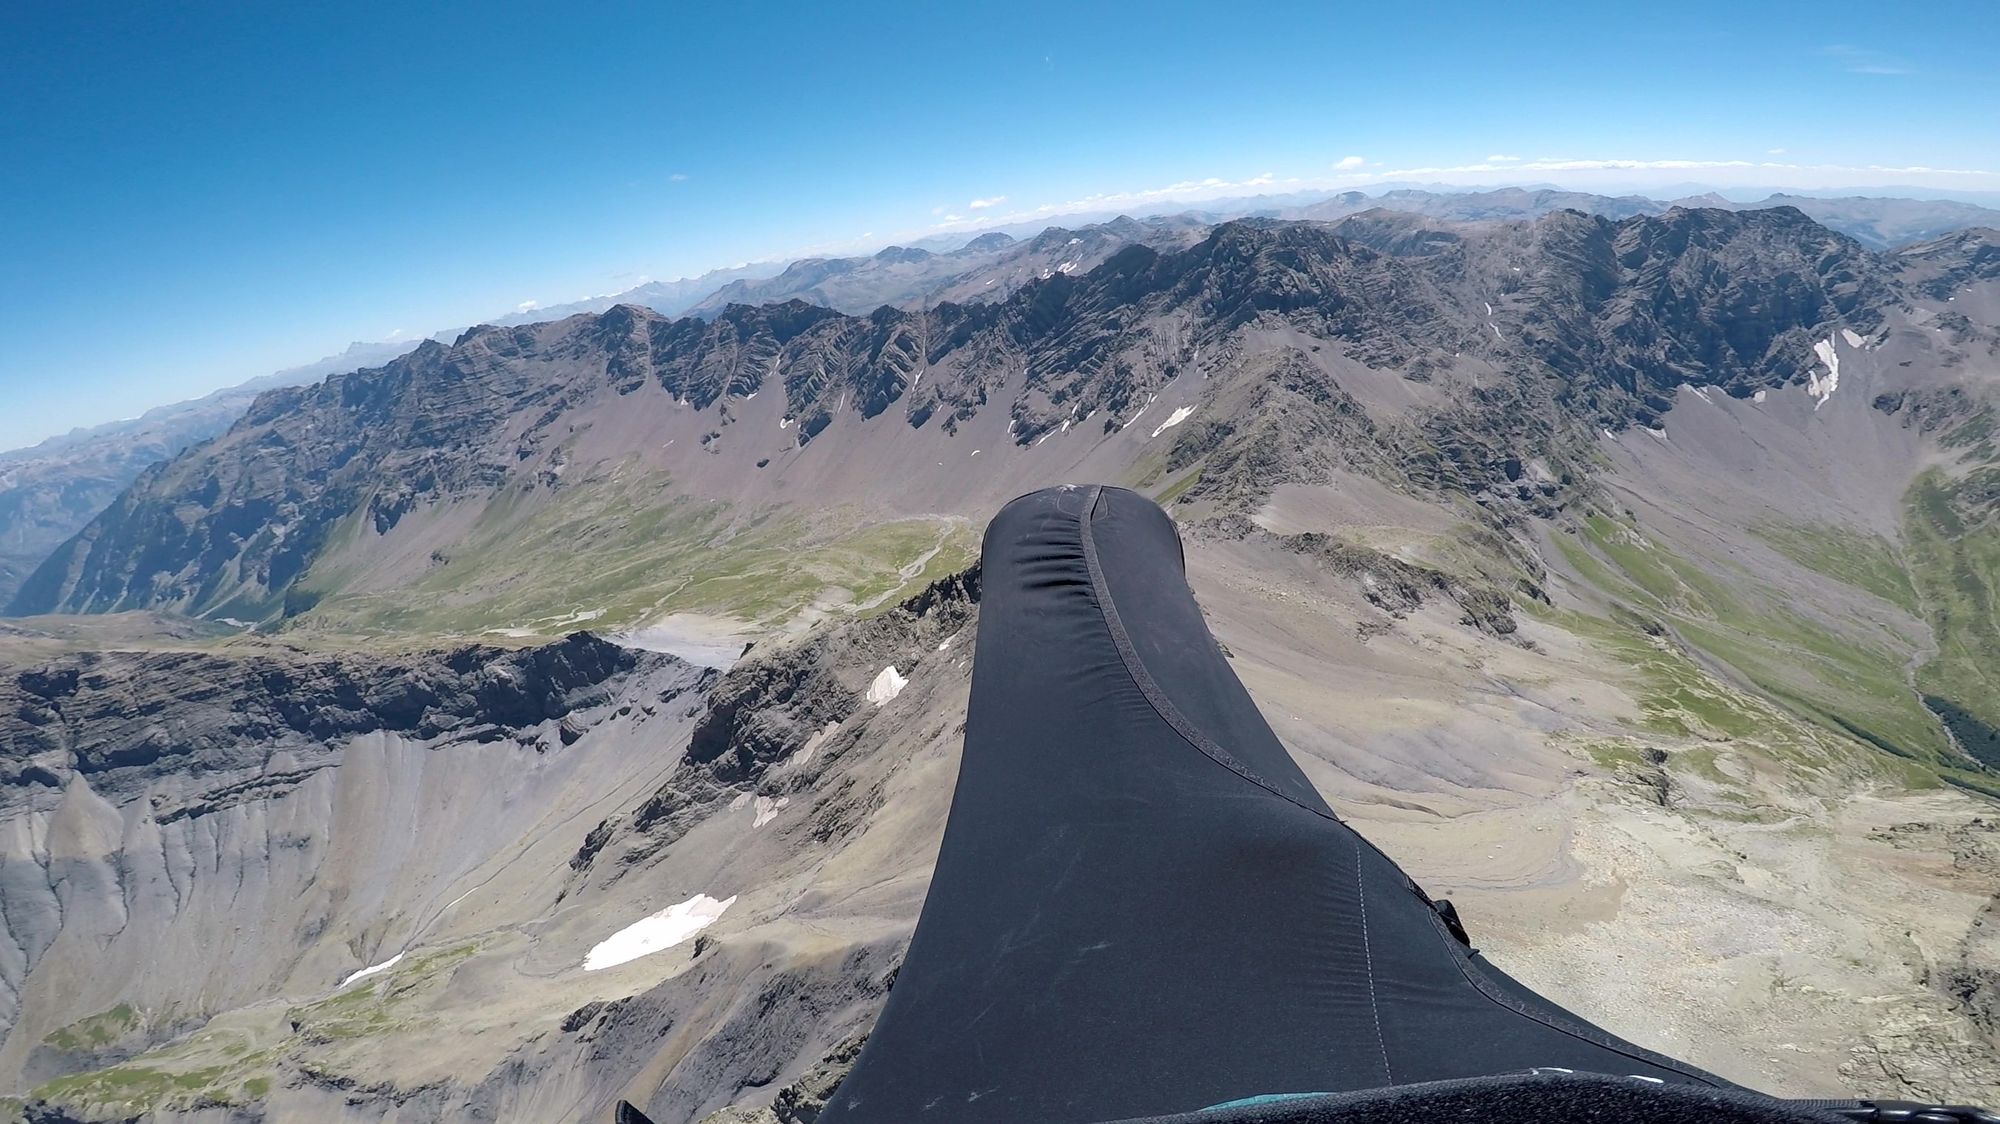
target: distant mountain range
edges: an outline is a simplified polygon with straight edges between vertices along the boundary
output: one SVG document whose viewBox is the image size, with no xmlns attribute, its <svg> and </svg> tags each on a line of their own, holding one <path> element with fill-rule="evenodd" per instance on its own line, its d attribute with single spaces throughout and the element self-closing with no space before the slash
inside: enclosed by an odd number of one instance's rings
<svg viewBox="0 0 2000 1124">
<path fill-rule="evenodd" d="M 1174 250 L 1194 243 L 1206 235 L 1209 224 L 1184 215 L 1138 221 L 1122 215 L 1110 221 L 1076 228 L 1049 227 L 1030 237 L 1017 239 L 1003 232 L 986 232 L 951 250 L 934 251 L 918 247 L 892 246 L 866 257 L 800 259 L 770 279 L 732 281 L 687 308 L 689 313 L 710 319 L 734 304 L 760 304 L 799 300 L 856 315 L 887 305 L 912 307 L 943 302 L 974 304 L 1003 300 L 1028 283 L 1061 274 L 1087 272 L 1129 244 Z"/>
<path fill-rule="evenodd" d="M 766 287 L 775 295 L 809 284 L 913 288 L 935 281 L 962 286 L 961 261 L 999 262 L 1011 278 L 1060 252 L 1100 258 L 1090 270 L 1042 266 L 1029 282 L 997 301 L 846 313 L 795 297 L 755 306 L 731 301 L 710 320 L 669 318 L 632 304 L 539 325 L 473 328 L 448 347 L 432 340 L 384 367 L 264 394 L 229 436 L 152 471 L 25 582 L 12 610 L 23 614 L 157 608 L 262 621 L 295 615 L 374 570 L 364 584 L 399 583 L 428 568 L 424 512 L 487 508 L 502 494 L 516 517 L 626 458 L 679 464 L 659 443 L 683 438 L 709 454 L 673 471 L 692 482 L 722 463 L 721 494 L 747 501 L 819 461 L 820 434 L 894 410 L 927 448 L 964 430 L 986 433 L 987 462 L 947 468 L 954 494 L 984 494 L 996 460 L 1079 425 L 1106 434 L 1131 421 L 1179 374 L 1229 361 L 1232 336 L 1267 316 L 1340 342 L 1349 357 L 1424 380 L 1467 378 L 1474 364 L 1549 372 L 1556 384 L 1521 383 L 1508 409 L 1439 405 L 1407 452 L 1426 475 L 1471 491 L 1507 482 L 1507 466 L 1540 454 L 1569 421 L 1589 428 L 1655 425 L 1685 382 L 1742 397 L 1795 382 L 1829 322 L 1872 333 L 1901 292 L 1904 267 L 1784 207 L 1752 211 L 1680 208 L 1613 221 L 1566 208 L 1527 222 L 1443 228 L 1417 214 L 1373 209 L 1332 224 L 1267 220 L 1224 223 L 1192 241 L 1184 224 L 1136 224 L 1015 243 L 994 238 L 952 256 L 910 250 L 794 267 Z M 1203 488 L 1256 488 L 1251 435 L 1261 427 L 1344 424 L 1341 398 L 1222 421 L 1207 449 Z M 1263 456 L 1288 459 L 1309 442 L 1272 441 Z M 871 445 L 893 459 L 897 443 L 883 433 Z M 478 582 L 457 580 L 455 598 L 471 599 Z"/>
<path fill-rule="evenodd" d="M 75 430 L 24 449 L 0 452 L 0 597 L 11 597 L 24 575 L 126 489 L 147 468 L 227 431 L 262 391 L 275 387 L 315 381 L 332 374 L 385 363 L 418 345 L 416 340 L 352 344 L 339 355 L 263 377 L 193 400 L 154 408 L 135 418 Z"/>
<path fill-rule="evenodd" d="M 1358 191 L 1345 192 L 1304 205 L 1251 209 L 1247 213 L 1294 219 L 1332 220 L 1370 209 L 1408 212 L 1436 219 L 1465 222 L 1532 218 L 1561 209 L 1572 209 L 1615 219 L 1662 214 L 1674 206 L 1745 210 L 1792 206 L 1826 227 L 1849 236 L 1871 249 L 1889 249 L 1973 227 L 2000 227 L 2000 210 L 1949 200 L 1923 200 L 1903 198 L 1825 197 L 1797 194 L 1775 194 L 1754 202 L 1737 202 L 1715 193 L 1666 201 L 1636 195 L 1608 196 L 1556 189 L 1507 188 L 1480 192 L 1441 192 L 1411 189 L 1393 190 L 1372 196 Z"/>
<path fill-rule="evenodd" d="M 682 314 L 711 294 L 728 285 L 771 277 L 786 266 L 784 260 L 746 264 L 709 271 L 696 277 L 665 281 L 650 281 L 620 292 L 511 313 L 489 321 L 498 327 L 560 319 L 576 314 L 601 312 L 618 304 L 634 304 L 669 316 Z M 433 334 L 448 339 L 464 329 Z"/>
<path fill-rule="evenodd" d="M 1369 211 L 1401 212 L 1443 222 L 1474 223 L 1532 219 L 1565 209 L 1617 219 L 1663 214 L 1678 204 L 1739 212 L 1789 206 L 1870 249 L 1892 248 L 1974 226 L 2000 227 L 2000 211 L 1949 200 L 1778 195 L 1750 204 L 1711 194 L 1673 204 L 1636 195 L 1614 197 L 1549 188 L 1508 188 L 1478 193 L 1399 189 L 1372 195 L 1353 190 L 1302 203 L 1256 198 L 1223 203 L 1223 209 L 1135 219 L 1124 216 L 1071 229 L 1052 226 L 1020 239 L 1002 231 L 944 236 L 861 256 L 744 264 L 674 281 L 653 281 L 619 293 L 504 315 L 490 322 L 499 328 L 551 321 L 632 304 L 666 316 L 718 317 L 732 304 L 756 305 L 796 300 L 856 315 L 884 306 L 916 307 L 939 302 L 974 304 L 1005 300 L 1026 284 L 1062 273 L 1088 272 L 1129 244 L 1170 251 L 1192 245 L 1216 222 L 1241 217 L 1332 222 Z M 0 605 L 13 594 L 25 573 L 154 463 L 224 431 L 265 386 L 304 383 L 386 362 L 418 345 L 414 339 L 354 344 L 341 354 L 187 402 L 160 407 L 136 419 L 77 431 L 29 449 L 0 454 Z M 456 328 L 432 336 L 448 342 L 464 330 Z"/>
</svg>

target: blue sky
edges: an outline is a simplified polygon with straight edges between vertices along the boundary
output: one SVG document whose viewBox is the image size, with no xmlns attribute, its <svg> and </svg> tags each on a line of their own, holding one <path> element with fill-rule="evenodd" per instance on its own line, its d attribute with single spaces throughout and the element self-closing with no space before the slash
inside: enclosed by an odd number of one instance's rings
<svg viewBox="0 0 2000 1124">
<path fill-rule="evenodd" d="M 1150 4 L 1125 10 L 1082 4 L 420 5 L 73 3 L 7 6 L 0 50 L 0 449 L 143 410 L 401 331 L 419 333 L 754 258 L 870 247 L 1003 219 L 1399 178 L 1466 183 L 1552 181 L 1586 188 L 1700 182 L 1812 187 L 1896 183 L 2000 191 L 1999 3 L 1679 3 L 1644 14 L 1605 4 Z"/>
</svg>

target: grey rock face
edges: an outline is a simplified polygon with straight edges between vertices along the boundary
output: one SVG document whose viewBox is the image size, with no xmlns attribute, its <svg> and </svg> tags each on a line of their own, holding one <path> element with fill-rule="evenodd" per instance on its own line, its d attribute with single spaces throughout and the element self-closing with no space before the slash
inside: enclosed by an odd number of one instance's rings
<svg viewBox="0 0 2000 1124">
<path fill-rule="evenodd" d="M 403 658 L 232 656 L 203 653 L 84 653 L 0 678 L 0 782 L 0 815 L 23 809 L 80 776 L 102 797 L 118 805 L 137 798 L 161 779 L 261 768 L 275 750 L 296 750 L 312 756 L 332 754 L 354 736 L 385 731 L 421 738 L 497 739 L 605 702 L 608 681 L 672 663 L 671 657 L 616 646 L 585 632 L 546 647 L 518 650 L 471 646 L 432 655 Z M 297 783 L 312 771 L 309 756 L 304 768 L 234 786 L 207 789 L 186 805 L 152 804 L 159 822 L 207 814 Z"/>
<path fill-rule="evenodd" d="M 0 452 L 0 606 L 11 600 L 22 582 L 49 553 L 80 530 L 151 466 L 168 460 L 190 447 L 225 433 L 265 388 L 309 382 L 330 373 L 386 361 L 410 349 L 415 343 L 355 343 L 339 355 L 263 377 L 197 399 L 150 409 L 138 418 L 77 430 L 29 448 Z"/>
<path fill-rule="evenodd" d="M 473 646 L 398 656 L 307 656 L 292 652 L 90 652 L 7 672 L 0 689 L 0 821 L 12 841 L 0 853 L 0 1063 L 33 1081 L 108 1064 L 200 1025 L 210 1007 L 281 990 L 300 972 L 307 990 L 326 986 L 341 961 L 375 946 L 355 928 L 421 924 L 398 906 L 368 922 L 381 891 L 354 877 L 356 860 L 388 879 L 399 864 L 465 869 L 520 836 L 537 811 L 566 798 L 561 784 L 520 785 L 539 771 L 555 778 L 599 750 L 583 734 L 684 694 L 696 699 L 713 675 L 657 653 L 628 650 L 579 633 L 538 649 L 506 650 Z M 457 833 L 454 853 L 400 854 L 398 840 L 420 840 L 461 814 L 435 802 L 461 783 L 460 812 L 487 807 Z M 335 795 L 357 769 L 373 777 L 344 802 Z M 91 1004 L 115 991 L 122 1003 L 97 1016 Z"/>
</svg>

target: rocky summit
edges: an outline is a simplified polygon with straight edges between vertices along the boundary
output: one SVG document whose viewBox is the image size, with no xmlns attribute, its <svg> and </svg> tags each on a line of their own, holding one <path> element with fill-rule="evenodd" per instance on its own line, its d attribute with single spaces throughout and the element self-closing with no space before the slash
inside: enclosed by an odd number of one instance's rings
<svg viewBox="0 0 2000 1124">
<path fill-rule="evenodd" d="M 1436 206 L 1415 198 L 1334 200 L 1317 212 L 1117 224 L 809 262 L 730 284 L 686 317 L 627 303 L 544 322 L 478 326 L 385 363 L 262 394 L 228 430 L 147 469 L 23 579 L 0 634 L 0 1081 L 30 1120 L 605 1121 L 622 1098 L 659 1121 L 810 1121 L 854 1057 L 896 975 L 949 808 L 979 612 L 978 532 L 1007 498 L 1050 483 L 1117 482 L 1156 498 L 1179 525 L 1189 580 L 1236 673 L 1321 793 L 1433 892 L 1449 895 L 1493 961 L 1599 1025 L 1775 1093 L 2000 1101 L 1993 913 L 2000 898 L 2000 447 L 2000 231 L 1971 227 L 1910 244 L 1935 216 L 1843 205 L 1868 242 L 1826 225 L 1832 200 L 1749 208 L 1504 197 Z"/>
</svg>

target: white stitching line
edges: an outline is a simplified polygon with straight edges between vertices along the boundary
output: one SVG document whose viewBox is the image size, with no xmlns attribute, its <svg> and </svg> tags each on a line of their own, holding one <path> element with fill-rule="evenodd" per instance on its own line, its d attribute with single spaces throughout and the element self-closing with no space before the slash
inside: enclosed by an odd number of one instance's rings
<svg viewBox="0 0 2000 1124">
<path fill-rule="evenodd" d="M 1625 1043 L 1553 1015 L 1531 1009 L 1497 989 L 1477 966 L 1473 954 L 1457 941 L 1433 908 L 1426 910 L 1433 930 L 1464 977 L 1481 995 L 1507 1011 L 1577 1040 L 1642 1063 L 1675 1072 L 1713 1088 L 1732 1088 L 1728 1082 L 1691 1065 L 1632 1043 Z"/>
<path fill-rule="evenodd" d="M 1372 944 L 1366 914 L 1365 884 L 1363 877 L 1363 856 L 1361 848 L 1357 845 L 1355 849 L 1355 869 L 1358 909 L 1370 1002 L 1385 1075 L 1385 1084 L 1394 1084 L 1393 1072 L 1390 1065 L 1379 1007 L 1372 961 Z"/>
<path fill-rule="evenodd" d="M 1137 688 L 1162 720 L 1192 747 L 1253 785 L 1314 815 L 1338 823 L 1338 818 L 1330 810 L 1322 811 L 1277 788 L 1233 756 L 1180 713 L 1155 682 L 1131 642 L 1110 593 L 1095 546 L 1092 518 L 1104 486 L 1098 485 L 1089 492 L 1079 520 L 1079 537 L 1092 587 L 1092 593 L 1119 657 Z"/>
</svg>

